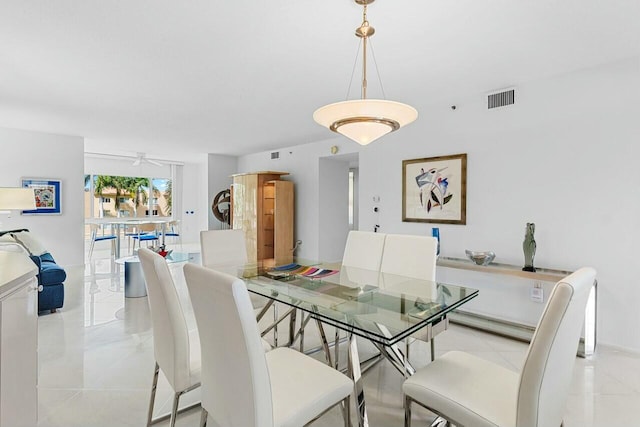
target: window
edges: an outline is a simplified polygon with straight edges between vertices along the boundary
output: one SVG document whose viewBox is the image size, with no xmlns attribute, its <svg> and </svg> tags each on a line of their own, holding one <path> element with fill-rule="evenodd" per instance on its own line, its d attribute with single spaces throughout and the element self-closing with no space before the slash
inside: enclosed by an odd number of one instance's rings
<svg viewBox="0 0 640 427">
<path fill-rule="evenodd" d="M 167 178 L 158 178 L 136 177 L 101 175 L 85 175 L 84 179 L 85 197 L 85 218 L 119 217 L 140 217 L 149 216 L 149 211 L 154 216 L 166 217 L 171 216 L 172 194 L 172 180 Z"/>
<path fill-rule="evenodd" d="M 354 229 L 354 171 L 350 169 L 348 177 L 348 195 L 349 199 L 348 206 L 348 219 L 349 229 Z"/>
<path fill-rule="evenodd" d="M 172 216 L 172 180 L 163 178 L 152 178 L 152 184 L 154 193 L 153 198 L 153 208 L 156 209 L 160 212 L 160 216 Z M 154 216 L 159 214 L 154 213 Z"/>
<path fill-rule="evenodd" d="M 91 196 L 92 192 L 92 188 L 91 175 L 84 175 L 84 218 L 91 218 L 92 216 L 91 206 L 92 204 Z"/>
</svg>

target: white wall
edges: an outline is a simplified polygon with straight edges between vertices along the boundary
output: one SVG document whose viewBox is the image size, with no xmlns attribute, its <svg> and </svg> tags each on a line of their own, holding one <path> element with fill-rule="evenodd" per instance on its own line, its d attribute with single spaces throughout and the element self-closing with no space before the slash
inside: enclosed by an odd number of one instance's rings
<svg viewBox="0 0 640 427">
<path fill-rule="evenodd" d="M 21 215 L 15 211 L 9 219 L 3 216 L 0 220 L 4 229 L 29 228 L 53 255 L 57 262 L 64 266 L 80 265 L 84 264 L 83 235 L 83 209 L 84 141 L 82 137 L 57 135 L 34 132 L 0 128 L 0 155 L 2 160 L 0 170 L 0 186 L 15 187 L 21 186 L 21 177 L 40 178 L 51 178 L 61 180 L 61 215 Z"/>
<path fill-rule="evenodd" d="M 209 154 L 208 159 L 208 229 L 213 230 L 222 229 L 222 224 L 213 214 L 211 206 L 216 195 L 221 191 L 225 189 L 229 189 L 233 181 L 231 175 L 236 173 L 238 164 L 238 158 L 234 156 L 229 156 Z"/>
<path fill-rule="evenodd" d="M 349 231 L 348 216 L 348 207 L 349 161 L 339 161 L 339 157 L 324 157 L 319 159 L 319 201 L 318 205 L 319 213 L 319 260 L 334 262 L 342 260 L 347 237 Z"/>
<path fill-rule="evenodd" d="M 629 60 L 518 85 L 516 89 L 516 106 L 487 111 L 485 93 L 452 102 L 458 107 L 415 105 L 421 115 L 415 123 L 360 150 L 359 161 L 360 205 L 360 229 L 371 230 L 376 222 L 381 225 L 380 232 L 429 235 L 432 226 L 440 227 L 443 256 L 464 257 L 464 249 L 493 250 L 497 255 L 496 262 L 523 264 L 522 245 L 526 222 L 535 222 L 537 246 L 535 266 L 574 270 L 587 264 L 598 269 L 599 291 L 599 342 L 640 351 L 640 309 L 640 285 L 633 268 L 637 250 L 634 243 L 639 237 L 640 201 L 636 187 L 640 180 L 640 169 L 636 165 L 640 150 L 640 58 Z M 401 222 L 401 183 L 402 160 L 459 153 L 468 153 L 467 225 L 408 223 Z M 355 143 L 335 139 L 292 148 L 281 160 L 270 163 L 267 152 L 240 158 L 239 167 L 245 171 L 274 168 L 292 172 L 298 197 L 296 235 L 304 240 L 304 256 L 314 257 L 319 251 L 307 251 L 309 243 L 318 247 L 318 158 L 327 154 L 331 144 L 339 143 L 342 151 L 359 149 Z M 373 198 L 380 195 L 378 219 L 373 212 Z"/>
<path fill-rule="evenodd" d="M 210 209 L 208 199 L 208 188 L 207 155 L 202 155 L 201 161 L 185 163 L 183 167 L 183 181 L 182 188 L 183 192 L 182 209 L 182 219 L 181 230 L 183 243 L 195 243 L 199 244 L 199 232 L 208 228 L 208 212 Z"/>
</svg>

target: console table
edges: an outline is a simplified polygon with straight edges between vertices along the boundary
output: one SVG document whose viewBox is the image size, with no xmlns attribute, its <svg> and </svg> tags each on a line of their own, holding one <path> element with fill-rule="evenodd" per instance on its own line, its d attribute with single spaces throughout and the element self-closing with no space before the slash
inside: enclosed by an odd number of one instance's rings
<svg viewBox="0 0 640 427">
<path fill-rule="evenodd" d="M 0 427 L 32 427 L 37 425 L 37 368 L 37 313 L 38 283 L 36 278 L 38 268 L 25 253 L 0 250 L 0 396 Z"/>
<path fill-rule="evenodd" d="M 523 271 L 520 266 L 497 263 L 492 263 L 486 266 L 478 265 L 469 260 L 465 259 L 446 257 L 439 257 L 437 264 L 439 273 L 447 273 L 443 269 L 465 270 L 474 274 L 488 275 L 488 281 L 496 280 L 496 277 L 500 277 L 504 280 L 513 281 L 516 286 L 543 287 L 543 282 L 548 289 L 554 284 L 573 272 L 561 270 L 536 267 L 536 272 Z M 459 309 L 450 314 L 450 321 L 456 323 L 527 342 L 531 341 L 536 325 L 529 321 L 508 320 L 499 315 L 493 315 L 487 310 L 481 313 L 475 312 L 468 309 Z M 597 297 L 597 280 L 591 291 L 585 313 L 585 320 L 584 331 L 579 344 L 578 355 L 582 357 L 589 356 L 594 353 L 596 345 Z M 455 282 L 448 278 L 449 282 Z M 548 295 L 545 295 L 545 303 Z"/>
</svg>

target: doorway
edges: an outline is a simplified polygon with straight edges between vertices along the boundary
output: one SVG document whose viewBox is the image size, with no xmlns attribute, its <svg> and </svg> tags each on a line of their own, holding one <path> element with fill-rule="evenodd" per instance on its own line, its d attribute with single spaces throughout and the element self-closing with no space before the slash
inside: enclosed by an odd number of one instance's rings
<svg viewBox="0 0 640 427">
<path fill-rule="evenodd" d="M 328 157 L 319 158 L 319 258 L 324 261 L 334 262 L 341 261 L 349 230 L 358 230 L 358 199 L 359 195 L 358 186 L 358 152 Z"/>
</svg>

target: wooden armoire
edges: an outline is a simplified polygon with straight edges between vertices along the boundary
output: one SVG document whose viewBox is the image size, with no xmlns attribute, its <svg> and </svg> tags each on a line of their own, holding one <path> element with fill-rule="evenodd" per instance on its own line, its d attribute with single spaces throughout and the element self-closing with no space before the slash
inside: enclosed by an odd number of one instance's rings
<svg viewBox="0 0 640 427">
<path fill-rule="evenodd" d="M 277 263 L 287 263 L 293 260 L 294 224 L 294 182 L 280 179 L 288 172 L 261 171 L 232 175 L 233 183 L 231 189 L 231 228 L 244 230 L 246 242 L 248 259 L 250 263 L 273 258 Z"/>
</svg>

